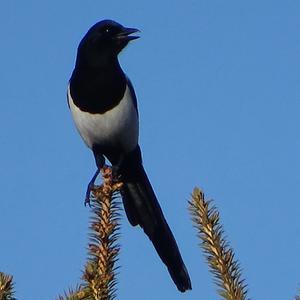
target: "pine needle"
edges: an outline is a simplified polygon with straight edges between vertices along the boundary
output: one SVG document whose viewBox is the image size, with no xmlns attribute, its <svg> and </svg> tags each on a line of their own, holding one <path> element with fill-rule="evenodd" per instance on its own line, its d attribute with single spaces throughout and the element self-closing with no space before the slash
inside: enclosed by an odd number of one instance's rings
<svg viewBox="0 0 300 300">
<path fill-rule="evenodd" d="M 69 289 L 69 291 L 64 293 L 64 296 L 61 296 L 61 295 L 56 299 L 59 300 L 81 300 L 90 299 L 85 290 L 80 286 L 78 286 L 75 290 L 71 289 Z"/>
<path fill-rule="evenodd" d="M 116 269 L 115 265 L 120 248 L 117 242 L 119 235 L 119 204 L 117 201 L 117 194 L 123 184 L 112 181 L 112 171 L 110 167 L 105 167 L 101 170 L 103 178 L 103 184 L 93 190 L 94 198 L 91 202 L 92 210 L 93 215 L 91 219 L 90 230 L 89 258 L 83 275 L 84 285 L 84 289 L 90 297 L 89 299 L 100 300 L 110 300 L 115 299 L 116 285 Z"/>
<path fill-rule="evenodd" d="M 0 272 L 0 300 L 15 300 L 14 295 L 14 288 L 13 277 Z"/>
<path fill-rule="evenodd" d="M 192 195 L 192 199 L 189 203 L 189 209 L 191 213 L 193 222 L 195 227 L 198 231 L 198 235 L 201 241 L 201 247 L 203 250 L 211 272 L 214 277 L 214 281 L 218 287 L 218 293 L 223 299 L 230 300 L 245 300 L 247 292 L 245 283 L 243 279 L 241 279 L 241 272 L 238 261 L 234 259 L 234 251 L 229 247 L 227 242 L 224 237 L 224 233 L 222 225 L 220 223 L 219 213 L 215 207 L 211 205 L 211 201 L 205 201 L 204 194 L 200 189 L 195 188 Z"/>
</svg>

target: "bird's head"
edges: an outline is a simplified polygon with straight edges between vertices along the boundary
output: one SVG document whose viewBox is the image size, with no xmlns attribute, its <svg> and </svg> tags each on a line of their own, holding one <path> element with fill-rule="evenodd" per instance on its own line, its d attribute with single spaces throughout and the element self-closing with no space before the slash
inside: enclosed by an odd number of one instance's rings
<svg viewBox="0 0 300 300">
<path fill-rule="evenodd" d="M 77 59 L 86 64 L 93 66 L 101 65 L 116 59 L 121 50 L 125 48 L 129 42 L 140 37 L 132 34 L 140 31 L 134 28 L 127 28 L 116 22 L 111 20 L 104 20 L 97 23 L 91 27 L 81 41 L 78 48 L 78 52 Z"/>
</svg>

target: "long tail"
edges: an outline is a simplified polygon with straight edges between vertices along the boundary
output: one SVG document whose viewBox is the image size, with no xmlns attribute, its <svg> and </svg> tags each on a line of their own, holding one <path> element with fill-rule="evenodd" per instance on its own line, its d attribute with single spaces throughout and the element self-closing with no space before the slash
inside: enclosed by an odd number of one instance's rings
<svg viewBox="0 0 300 300">
<path fill-rule="evenodd" d="M 179 251 L 177 244 L 171 231 L 165 219 L 162 211 L 142 164 L 140 150 L 138 146 L 137 149 L 129 156 L 120 171 L 124 185 L 122 192 L 122 197 L 126 213 L 129 221 L 133 226 L 140 225 L 149 238 L 152 242 L 161 259 L 167 267 L 170 274 L 179 291 L 183 292 L 187 290 L 191 289 L 191 282 L 186 268 Z"/>
</svg>

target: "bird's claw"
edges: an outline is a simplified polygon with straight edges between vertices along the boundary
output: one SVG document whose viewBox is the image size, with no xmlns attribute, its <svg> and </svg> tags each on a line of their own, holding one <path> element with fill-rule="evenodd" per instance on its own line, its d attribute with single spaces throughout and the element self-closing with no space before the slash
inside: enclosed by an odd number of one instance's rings
<svg viewBox="0 0 300 300">
<path fill-rule="evenodd" d="M 98 168 L 97 170 L 89 183 L 87 188 L 84 204 L 85 206 L 89 205 L 89 207 L 91 207 L 90 200 L 90 195 L 92 190 L 94 189 L 95 185 L 96 184 L 94 184 L 97 177 L 100 171 Z"/>
<path fill-rule="evenodd" d="M 89 184 L 87 190 L 84 203 L 85 207 L 88 205 L 90 207 L 91 207 L 90 200 L 91 192 L 92 188 L 93 190 L 94 184 Z"/>
<path fill-rule="evenodd" d="M 85 208 L 88 204 L 89 207 L 91 207 L 90 198 L 91 197 L 86 197 L 84 203 Z"/>
</svg>

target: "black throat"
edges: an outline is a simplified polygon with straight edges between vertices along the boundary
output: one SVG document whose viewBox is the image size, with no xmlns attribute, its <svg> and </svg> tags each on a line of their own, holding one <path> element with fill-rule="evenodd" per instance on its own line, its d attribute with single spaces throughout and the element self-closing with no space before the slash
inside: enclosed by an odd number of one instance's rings
<svg viewBox="0 0 300 300">
<path fill-rule="evenodd" d="M 108 65 L 93 67 L 85 65 L 76 65 L 70 80 L 70 92 L 73 102 L 80 110 L 94 114 L 102 114 L 110 110 L 119 104 L 123 97 L 126 89 L 126 77 L 119 64 L 117 58 L 114 62 L 110 62 Z"/>
</svg>

